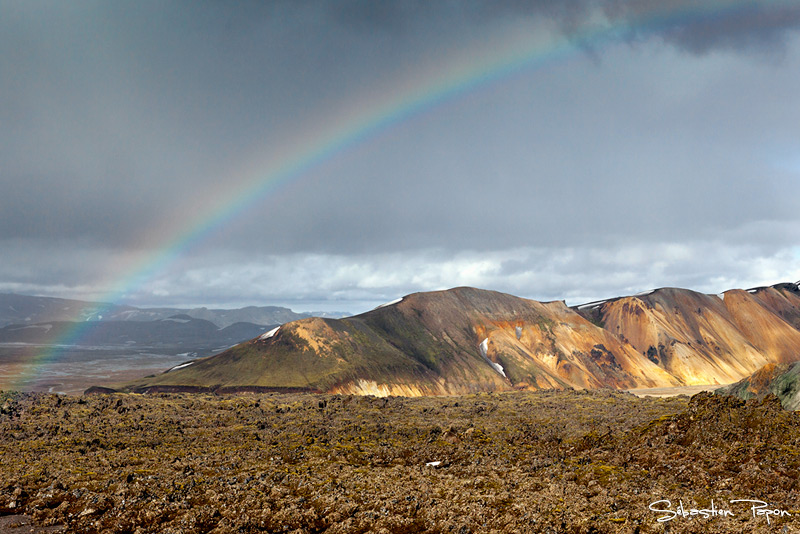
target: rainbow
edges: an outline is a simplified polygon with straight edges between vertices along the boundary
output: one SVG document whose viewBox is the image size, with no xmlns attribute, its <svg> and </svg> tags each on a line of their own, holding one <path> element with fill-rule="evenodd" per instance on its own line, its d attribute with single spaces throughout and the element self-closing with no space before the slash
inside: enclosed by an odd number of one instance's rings
<svg viewBox="0 0 800 534">
<path fill-rule="evenodd" d="M 101 300 L 105 302 L 118 302 L 135 288 L 139 287 L 245 212 L 262 202 L 282 187 L 301 178 L 338 155 L 346 152 L 399 124 L 428 112 L 447 102 L 518 73 L 531 72 L 577 54 L 586 47 L 596 47 L 619 41 L 634 33 L 649 34 L 676 24 L 696 23 L 734 15 L 742 15 L 754 8 L 753 0 L 729 0 L 693 3 L 666 10 L 651 9 L 626 22 L 591 27 L 564 37 L 543 41 L 529 35 L 512 36 L 502 47 L 459 58 L 449 58 L 446 66 L 390 94 L 383 94 L 368 102 L 359 102 L 359 109 L 309 132 L 283 151 L 281 158 L 265 160 L 254 158 L 246 167 L 230 174 L 240 177 L 228 195 L 217 198 L 213 207 L 172 232 L 155 247 L 156 251 L 131 263 L 125 273 L 119 276 Z M 37 368 L 57 358 L 61 346 L 78 345 L 84 333 L 81 323 L 62 337 L 56 347 L 38 352 L 19 371 L 11 389 L 22 389 L 35 378 Z M 791 5 L 784 1 L 770 1 L 766 4 Z"/>
</svg>

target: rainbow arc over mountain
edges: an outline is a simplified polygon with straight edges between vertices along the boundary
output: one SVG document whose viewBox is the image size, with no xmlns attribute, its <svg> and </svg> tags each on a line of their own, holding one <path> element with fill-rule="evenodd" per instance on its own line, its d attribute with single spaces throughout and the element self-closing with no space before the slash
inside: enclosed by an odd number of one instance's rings
<svg viewBox="0 0 800 534">
<path fill-rule="evenodd" d="M 360 106 L 358 111 L 317 127 L 298 140 L 278 158 L 265 161 L 255 157 L 225 181 L 233 184 L 229 196 L 217 200 L 213 208 L 165 235 L 155 252 L 132 263 L 100 300 L 111 303 L 116 302 L 151 279 L 244 213 L 261 204 L 284 185 L 300 180 L 312 170 L 322 166 L 336 156 L 365 143 L 386 131 L 417 116 L 427 113 L 448 102 L 522 72 L 530 72 L 574 57 L 587 47 L 597 49 L 637 35 L 647 35 L 675 26 L 712 22 L 727 17 L 745 15 L 756 6 L 752 0 L 728 0 L 681 4 L 649 2 L 650 8 L 623 22 L 596 25 L 544 42 L 531 36 L 516 36 L 501 49 L 488 50 L 483 54 L 455 61 L 391 94 L 381 94 Z M 23 389 L 34 380 L 40 367 L 58 358 L 61 349 L 57 346 L 38 351 L 18 372 L 9 389 Z M 84 332 L 83 323 L 79 323 L 59 340 L 59 346 L 79 345 Z M 768 4 L 785 6 L 787 2 L 775 1 Z"/>
</svg>

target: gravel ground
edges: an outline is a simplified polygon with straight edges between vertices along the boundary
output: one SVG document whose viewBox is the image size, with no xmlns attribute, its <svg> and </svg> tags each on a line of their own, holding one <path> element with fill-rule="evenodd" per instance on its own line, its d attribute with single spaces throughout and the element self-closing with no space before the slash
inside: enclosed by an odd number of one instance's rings
<svg viewBox="0 0 800 534">
<path fill-rule="evenodd" d="M 800 525 L 798 470 L 800 463 L 800 421 L 794 413 L 782 410 L 774 398 L 751 403 L 705 393 L 661 399 L 608 391 L 551 391 L 427 398 L 383 398 L 322 395 L 260 395 L 218 396 L 185 394 L 64 396 L 0 392 L 0 516 L 25 514 L 44 527 L 62 525 L 70 533 L 287 532 L 302 533 L 597 532 L 643 533 L 658 532 L 794 532 Z M 751 503 L 729 503 L 736 499 L 763 500 L 770 509 L 784 514 L 754 515 Z M 681 501 L 688 517 L 674 515 Z M 26 532 L 25 527 L 3 529 L 7 532 Z"/>
</svg>

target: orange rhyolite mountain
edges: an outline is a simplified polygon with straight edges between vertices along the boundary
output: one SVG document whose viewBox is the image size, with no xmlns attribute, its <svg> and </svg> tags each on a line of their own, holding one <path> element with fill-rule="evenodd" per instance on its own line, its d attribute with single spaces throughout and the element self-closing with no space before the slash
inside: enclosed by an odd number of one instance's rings
<svg viewBox="0 0 800 534">
<path fill-rule="evenodd" d="M 560 301 L 544 303 L 492 291 L 469 288 L 414 294 L 361 315 L 338 320 L 313 318 L 290 322 L 273 331 L 214 356 L 128 386 L 132 390 L 188 388 L 285 390 L 384 395 L 431 395 L 546 388 L 637 388 L 732 383 L 773 362 L 779 363 L 800 360 L 800 293 L 797 284 L 783 284 L 751 291 L 731 290 L 719 296 L 672 288 L 571 308 Z"/>
</svg>

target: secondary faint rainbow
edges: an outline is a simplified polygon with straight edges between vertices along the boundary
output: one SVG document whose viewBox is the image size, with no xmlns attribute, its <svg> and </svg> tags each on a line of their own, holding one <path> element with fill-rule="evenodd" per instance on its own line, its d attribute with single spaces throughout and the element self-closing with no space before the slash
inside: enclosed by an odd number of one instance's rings
<svg viewBox="0 0 800 534">
<path fill-rule="evenodd" d="M 595 26 L 563 37 L 543 41 L 524 35 L 513 37 L 500 48 L 450 59 L 449 63 L 392 93 L 376 95 L 371 101 L 360 101 L 357 109 L 337 119 L 331 120 L 296 140 L 291 146 L 285 148 L 281 157 L 264 160 L 255 157 L 247 165 L 233 173 L 231 193 L 217 200 L 214 207 L 179 227 L 163 233 L 168 237 L 163 239 L 155 252 L 132 262 L 128 269 L 119 276 L 100 301 L 114 303 L 145 283 L 240 215 L 262 202 L 284 185 L 299 179 L 310 171 L 400 123 L 427 112 L 446 102 L 519 72 L 528 72 L 570 57 L 587 46 L 594 47 L 615 42 L 628 36 L 631 31 L 647 34 L 674 24 L 696 22 L 739 13 L 754 8 L 752 0 L 706 2 L 667 10 L 652 9 L 639 15 L 635 20 Z M 57 357 L 61 349 L 57 347 L 38 352 L 19 373 L 11 388 L 22 388 L 35 378 L 37 368 Z M 84 334 L 83 322 L 59 339 L 60 346 L 79 344 Z M 784 1 L 769 1 L 761 4 L 789 4 Z"/>
</svg>

